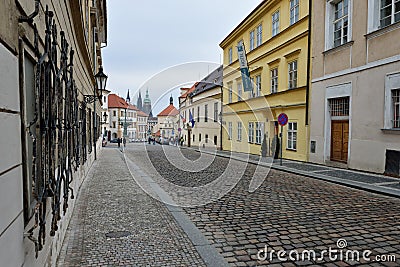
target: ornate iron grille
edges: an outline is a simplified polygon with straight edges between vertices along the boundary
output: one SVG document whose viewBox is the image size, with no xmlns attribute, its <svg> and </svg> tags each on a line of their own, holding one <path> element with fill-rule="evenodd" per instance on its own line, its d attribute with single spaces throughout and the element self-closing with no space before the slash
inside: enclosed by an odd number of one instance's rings
<svg viewBox="0 0 400 267">
<path fill-rule="evenodd" d="M 35 225 L 28 231 L 28 238 L 35 242 L 36 258 L 45 243 L 46 231 L 46 204 L 50 198 L 52 218 L 50 228 L 50 235 L 54 236 L 58 228 L 58 222 L 67 210 L 69 197 L 74 198 L 73 192 L 70 186 L 73 179 L 73 170 L 79 166 L 79 136 L 80 126 L 78 122 L 78 111 L 79 103 L 77 97 L 77 88 L 74 81 L 73 62 L 74 50 L 70 49 L 63 31 L 59 32 L 61 42 L 58 42 L 58 30 L 53 18 L 55 14 L 46 7 L 45 14 L 45 32 L 44 51 L 40 54 L 38 43 L 38 33 L 36 25 L 34 25 L 35 38 L 34 42 L 37 61 L 35 73 L 35 111 L 34 118 L 27 127 L 33 143 L 32 171 L 33 189 L 33 194 L 36 201 L 34 212 Z M 38 238 L 33 237 L 33 231 L 38 228 Z"/>
<path fill-rule="evenodd" d="M 88 130 L 87 135 L 88 133 L 87 139 L 89 140 L 88 151 L 89 155 L 92 151 L 92 119 L 93 115 L 91 110 L 89 107 L 88 112 Z"/>
<path fill-rule="evenodd" d="M 82 165 L 87 161 L 87 141 L 86 137 L 87 133 L 86 132 L 86 103 L 84 102 L 82 102 L 81 109 L 80 108 L 81 114 L 80 118 L 81 130 L 81 134 L 80 132 L 82 142 L 81 143 Z"/>
</svg>

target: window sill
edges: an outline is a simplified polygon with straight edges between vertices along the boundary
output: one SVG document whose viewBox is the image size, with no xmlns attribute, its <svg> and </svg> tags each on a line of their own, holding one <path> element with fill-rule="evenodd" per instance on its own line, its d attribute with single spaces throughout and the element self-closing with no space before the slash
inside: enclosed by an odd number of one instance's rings
<svg viewBox="0 0 400 267">
<path fill-rule="evenodd" d="M 386 33 L 394 30 L 400 28 L 400 22 L 396 22 L 396 23 L 380 28 L 374 30 L 364 35 L 365 36 L 367 40 L 372 39 Z"/>
<path fill-rule="evenodd" d="M 325 52 L 321 52 L 325 55 L 328 55 L 342 50 L 343 49 L 347 48 L 353 45 L 354 43 L 354 41 L 350 41 L 346 43 L 339 46 L 334 47 L 324 51 Z"/>
<path fill-rule="evenodd" d="M 393 134 L 400 135 L 400 128 L 391 128 L 389 129 L 381 129 L 382 132 L 386 134 Z"/>
<path fill-rule="evenodd" d="M 286 148 L 287 151 L 297 152 L 297 149 L 294 149 Z"/>
</svg>

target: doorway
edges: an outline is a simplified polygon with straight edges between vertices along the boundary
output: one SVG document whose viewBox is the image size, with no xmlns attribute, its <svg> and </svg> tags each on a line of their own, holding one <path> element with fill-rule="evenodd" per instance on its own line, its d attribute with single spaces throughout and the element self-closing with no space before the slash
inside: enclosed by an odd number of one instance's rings
<svg viewBox="0 0 400 267">
<path fill-rule="evenodd" d="M 345 163 L 347 163 L 348 157 L 348 151 L 349 129 L 349 122 L 348 120 L 336 121 L 333 120 L 331 123 L 331 160 L 333 161 L 337 161 Z"/>
</svg>

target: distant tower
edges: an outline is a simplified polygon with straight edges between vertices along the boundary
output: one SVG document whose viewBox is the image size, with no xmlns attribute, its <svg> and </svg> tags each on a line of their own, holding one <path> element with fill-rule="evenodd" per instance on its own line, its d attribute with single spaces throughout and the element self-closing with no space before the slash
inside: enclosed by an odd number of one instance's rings
<svg viewBox="0 0 400 267">
<path fill-rule="evenodd" d="M 152 110 L 151 101 L 149 97 L 149 93 L 147 88 L 146 93 L 146 95 L 144 100 L 143 103 L 143 112 L 147 113 L 145 114 L 150 114 Z"/>
<path fill-rule="evenodd" d="M 139 110 L 143 110 L 143 106 L 142 101 L 141 92 L 139 89 L 139 93 L 137 101 L 137 107 Z"/>
<path fill-rule="evenodd" d="M 128 90 L 126 99 L 126 103 L 127 101 L 130 105 L 130 99 L 129 88 Z"/>
<path fill-rule="evenodd" d="M 170 105 L 173 105 L 173 98 L 171 93 L 170 100 Z"/>
</svg>

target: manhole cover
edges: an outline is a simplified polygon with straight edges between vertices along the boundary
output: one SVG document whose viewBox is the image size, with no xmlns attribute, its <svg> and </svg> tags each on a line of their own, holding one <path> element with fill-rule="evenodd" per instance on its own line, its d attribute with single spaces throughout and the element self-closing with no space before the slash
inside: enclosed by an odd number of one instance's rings
<svg viewBox="0 0 400 267">
<path fill-rule="evenodd" d="M 109 238 L 118 238 L 125 237 L 131 235 L 131 233 L 127 231 L 115 231 L 117 232 L 112 232 L 106 233 L 106 237 Z"/>
</svg>

